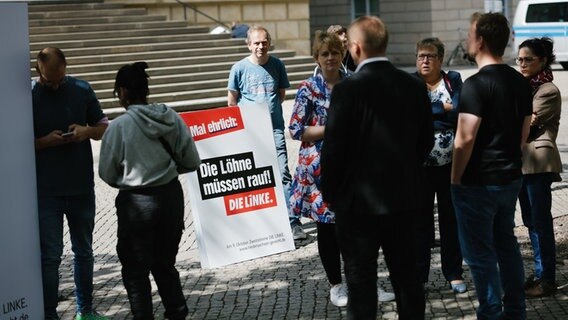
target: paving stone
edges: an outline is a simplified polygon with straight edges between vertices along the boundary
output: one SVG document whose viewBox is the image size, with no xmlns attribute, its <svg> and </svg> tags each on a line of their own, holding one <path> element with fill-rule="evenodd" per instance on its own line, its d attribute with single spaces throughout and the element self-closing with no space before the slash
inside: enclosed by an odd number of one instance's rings
<svg viewBox="0 0 568 320">
<path fill-rule="evenodd" d="M 297 250 L 236 264 L 229 267 L 204 270 L 200 268 L 197 246 L 188 200 L 186 204 L 185 229 L 181 243 L 177 264 L 189 308 L 189 319 L 346 319 L 346 308 L 338 308 L 329 303 L 329 286 L 317 252 L 314 224 L 306 220 L 305 229 L 313 231 L 308 239 L 297 243 Z M 98 311 L 114 319 L 131 319 L 126 291 L 121 280 L 121 267 L 116 254 L 116 219 L 114 202 L 117 192 L 96 178 L 97 214 L 94 235 L 95 269 L 94 303 Z M 427 287 L 426 319 L 475 319 L 475 309 L 478 305 L 469 269 L 464 265 L 468 293 L 456 295 L 452 293 L 441 272 L 439 247 L 432 251 L 431 271 Z M 568 265 L 559 263 L 557 273 L 558 284 L 564 287 L 553 297 L 527 300 L 528 319 L 567 319 L 568 309 Z M 72 319 L 75 313 L 75 303 L 71 253 L 68 231 L 65 230 L 65 246 L 61 268 L 60 294 L 66 299 L 59 303 L 58 311 L 63 320 Z M 568 215 L 568 190 L 567 185 L 553 188 L 553 215 Z M 392 291 L 383 257 L 381 252 L 378 273 L 378 282 L 383 288 Z M 382 319 L 397 319 L 395 302 L 377 304 Z M 153 300 L 157 319 L 163 319 L 164 308 L 160 301 L 157 289 L 153 284 Z M 298 143 L 287 138 L 291 167 L 297 160 Z M 289 117 L 293 101 L 285 101 L 284 106 L 285 118 Z M 532 273 L 531 257 L 525 257 L 526 274 Z M 558 138 L 568 145 L 568 129 Z M 187 185 L 187 177 L 181 176 L 182 185 Z M 98 154 L 98 143 L 94 143 L 95 154 Z M 568 84 L 568 76 L 563 76 Z M 568 114 L 562 119 L 568 119 Z"/>
</svg>

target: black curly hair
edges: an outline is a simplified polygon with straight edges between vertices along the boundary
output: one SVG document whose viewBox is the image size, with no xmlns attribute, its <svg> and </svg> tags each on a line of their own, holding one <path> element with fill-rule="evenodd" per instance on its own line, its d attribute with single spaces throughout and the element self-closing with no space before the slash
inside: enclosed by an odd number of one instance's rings
<svg viewBox="0 0 568 320">
<path fill-rule="evenodd" d="M 553 39 L 546 37 L 540 38 L 534 38 L 528 39 L 524 41 L 520 44 L 518 49 L 527 48 L 531 50 L 533 54 L 539 58 L 540 60 L 545 61 L 544 69 L 550 68 L 550 65 L 554 62 L 556 57 L 553 52 Z"/>
<path fill-rule="evenodd" d="M 119 69 L 116 77 L 113 94 L 116 98 L 118 96 L 119 88 L 125 88 L 128 92 L 128 96 L 123 98 L 123 100 L 130 101 L 138 101 L 147 104 L 147 98 L 149 94 L 148 75 L 145 70 L 149 67 L 146 62 L 136 62 L 134 63 L 125 65 Z"/>
</svg>

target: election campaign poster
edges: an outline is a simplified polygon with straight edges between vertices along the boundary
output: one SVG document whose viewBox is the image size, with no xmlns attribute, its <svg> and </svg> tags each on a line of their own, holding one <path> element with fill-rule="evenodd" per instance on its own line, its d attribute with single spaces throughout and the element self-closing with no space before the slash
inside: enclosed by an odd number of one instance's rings
<svg viewBox="0 0 568 320">
<path fill-rule="evenodd" d="M 3 185 L 0 198 L 0 320 L 20 319 L 19 320 L 43 319 L 42 288 L 37 207 L 32 100 L 31 94 L 29 38 L 28 33 L 28 15 L 26 3 L 10 3 L 0 2 L 0 42 L 2 46 L 0 53 L 0 92 L 2 115 L 0 119 L 0 144 L 2 152 L 0 159 L 0 176 Z"/>
<path fill-rule="evenodd" d="M 198 170 L 190 175 L 189 184 L 191 206 L 199 249 L 202 268 L 213 268 L 295 249 L 289 222 L 286 201 L 281 181 L 269 113 L 266 105 L 251 104 L 239 107 L 229 107 L 185 113 L 181 114 L 188 126 L 195 140 L 202 162 Z"/>
</svg>

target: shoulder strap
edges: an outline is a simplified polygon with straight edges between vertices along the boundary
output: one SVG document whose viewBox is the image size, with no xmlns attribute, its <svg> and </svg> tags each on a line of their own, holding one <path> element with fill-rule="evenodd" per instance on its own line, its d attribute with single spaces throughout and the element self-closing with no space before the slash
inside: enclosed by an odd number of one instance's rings
<svg viewBox="0 0 568 320">
<path fill-rule="evenodd" d="M 170 146 L 165 139 L 164 139 L 163 136 L 159 137 L 159 141 L 160 141 L 164 148 L 174 161 L 176 164 L 177 166 L 178 164 L 178 163 L 174 156 L 173 150 L 172 150 Z"/>
<path fill-rule="evenodd" d="M 449 78 L 449 73 L 443 73 L 443 79 L 445 83 L 446 87 L 451 95 L 453 93 L 453 89 L 451 85 L 451 82 Z"/>
</svg>

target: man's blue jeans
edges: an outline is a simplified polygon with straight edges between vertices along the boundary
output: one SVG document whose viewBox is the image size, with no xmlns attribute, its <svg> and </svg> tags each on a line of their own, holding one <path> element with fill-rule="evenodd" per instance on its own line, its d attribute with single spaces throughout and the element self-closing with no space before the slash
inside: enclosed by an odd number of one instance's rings
<svg viewBox="0 0 568 320">
<path fill-rule="evenodd" d="M 94 193 L 84 195 L 51 197 L 39 197 L 38 202 L 42 273 L 45 319 L 58 319 L 56 310 L 58 300 L 59 268 L 63 251 L 63 214 L 67 218 L 74 257 L 74 278 L 78 312 L 88 312 L 92 310 L 93 275 L 93 266 L 92 235 L 94 227 L 95 207 L 95 197 Z"/>
<path fill-rule="evenodd" d="M 275 142 L 277 158 L 279 166 L 281 176 L 285 202 L 287 207 L 290 206 L 288 202 L 290 197 L 290 186 L 292 180 L 288 164 L 288 158 L 284 130 L 280 129 L 273 129 L 274 142 Z M 293 215 L 292 210 L 287 210 L 290 214 L 289 219 L 291 225 L 300 225 L 299 215 Z"/>
<path fill-rule="evenodd" d="M 554 283 L 556 279 L 556 249 L 552 215 L 551 210 L 552 200 L 551 191 L 552 177 L 550 173 L 542 173 L 538 174 L 531 174 L 523 176 L 523 182 L 521 190 L 519 194 L 519 200 L 524 224 L 528 229 L 533 251 L 535 267 L 535 277 L 549 283 Z"/>
<path fill-rule="evenodd" d="M 452 185 L 452 196 L 458 224 L 458 231 L 461 248 L 464 259 L 470 268 L 475 286 L 479 303 L 477 314 L 477 319 L 526 319 L 524 284 L 524 268 L 517 240 L 514 234 L 514 218 L 516 201 L 521 185 L 521 178 L 505 185 L 491 186 L 474 186 Z M 505 293 L 501 302 L 502 288 Z"/>
</svg>

